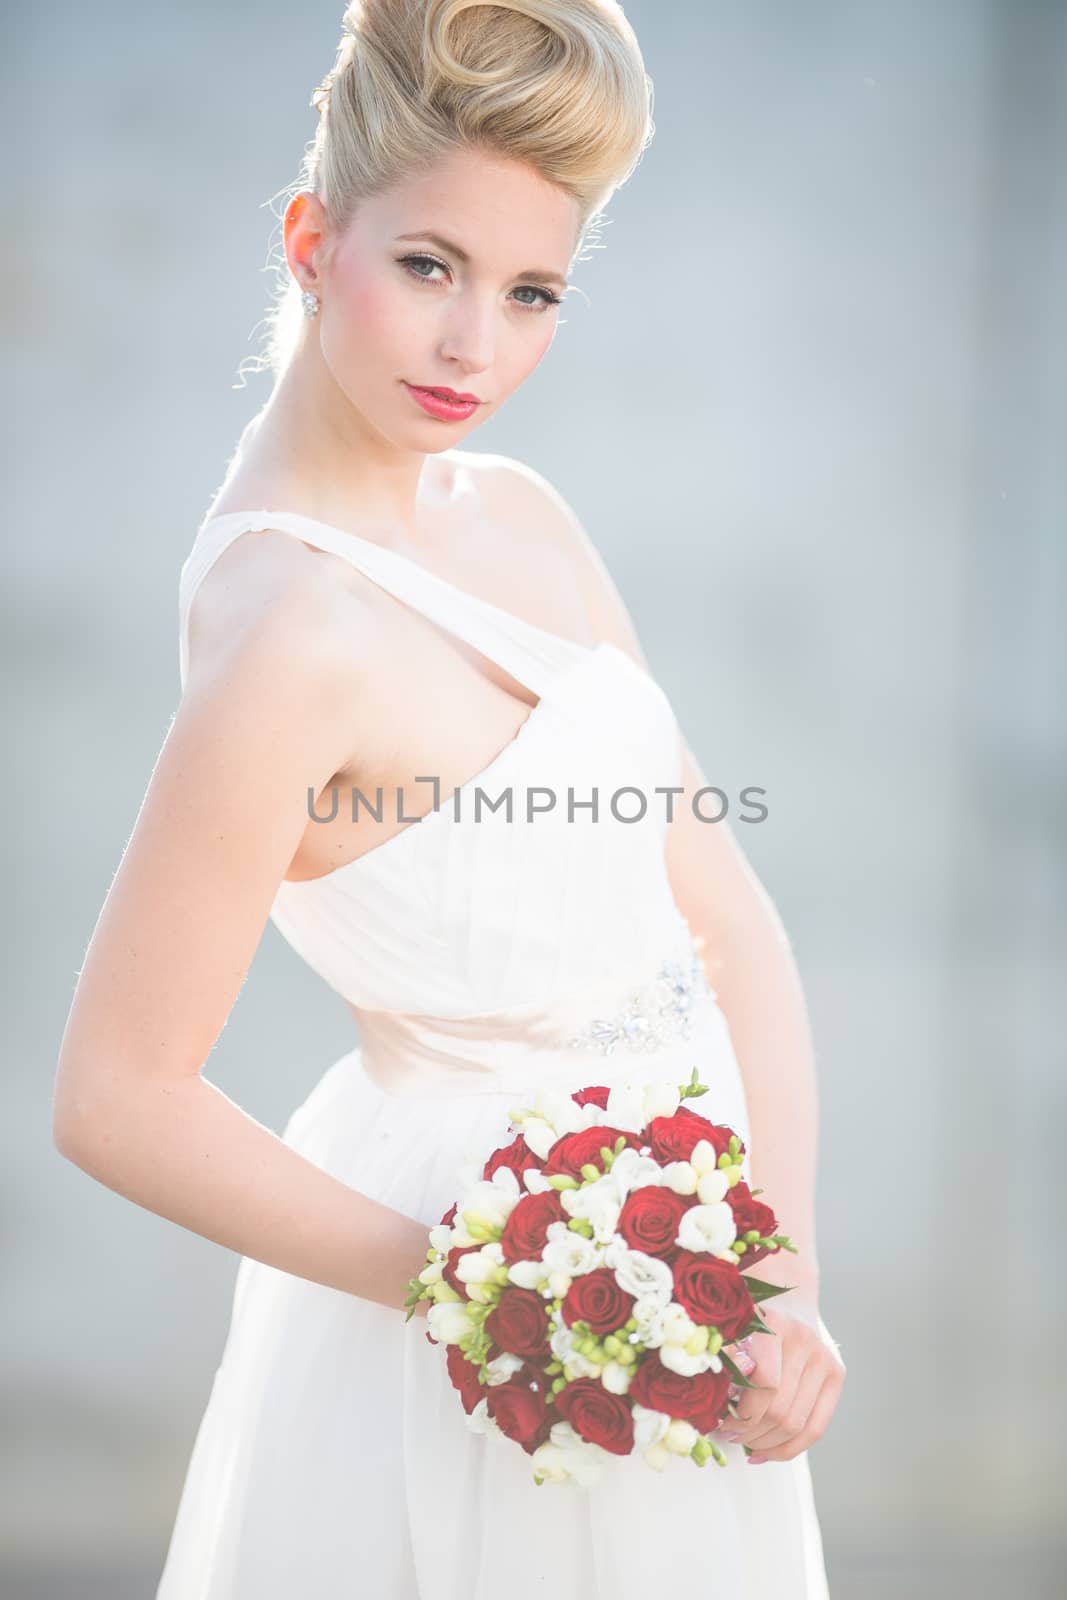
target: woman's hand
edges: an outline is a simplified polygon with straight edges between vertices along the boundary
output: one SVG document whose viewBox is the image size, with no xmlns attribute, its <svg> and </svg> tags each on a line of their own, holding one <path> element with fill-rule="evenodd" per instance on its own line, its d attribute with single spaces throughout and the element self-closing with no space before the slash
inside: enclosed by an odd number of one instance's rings
<svg viewBox="0 0 1067 1600">
<path fill-rule="evenodd" d="M 759 1315 L 772 1332 L 751 1334 L 745 1345 L 756 1366 L 745 1377 L 758 1388 L 742 1388 L 733 1410 L 735 1421 L 726 1420 L 721 1437 L 749 1448 L 752 1462 L 790 1460 L 805 1451 L 824 1434 L 841 1396 L 846 1370 L 837 1347 L 813 1303 L 799 1300 L 794 1306 L 778 1305 L 777 1299 L 760 1304 Z"/>
</svg>

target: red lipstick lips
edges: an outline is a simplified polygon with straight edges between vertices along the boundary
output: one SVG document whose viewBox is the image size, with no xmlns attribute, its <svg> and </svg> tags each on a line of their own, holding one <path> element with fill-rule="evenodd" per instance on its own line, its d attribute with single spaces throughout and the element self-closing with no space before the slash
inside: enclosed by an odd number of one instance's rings
<svg viewBox="0 0 1067 1600">
<path fill-rule="evenodd" d="M 424 411 L 440 420 L 451 421 L 462 420 L 472 415 L 481 402 L 478 397 L 470 394 L 462 394 L 446 386 L 422 387 L 412 385 L 405 382 L 404 386 Z"/>
</svg>

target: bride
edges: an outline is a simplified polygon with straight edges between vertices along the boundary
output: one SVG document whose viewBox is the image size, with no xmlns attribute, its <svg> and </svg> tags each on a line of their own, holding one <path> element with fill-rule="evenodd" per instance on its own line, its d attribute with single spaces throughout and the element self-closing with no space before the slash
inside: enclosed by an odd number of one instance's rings
<svg viewBox="0 0 1067 1600">
<path fill-rule="evenodd" d="M 761 1600 L 823 1600 L 828 1590 L 806 1451 L 827 1431 L 845 1371 L 820 1314 L 815 1229 L 815 1081 L 806 1010 L 785 933 L 725 824 L 709 828 L 697 794 L 705 782 L 598 554 L 564 499 L 533 469 L 507 457 L 460 448 L 534 372 L 552 343 L 572 264 L 652 135 L 650 85 L 633 31 L 615 0 L 352 0 L 335 64 L 315 95 L 321 121 L 283 220 L 288 288 L 274 324 L 274 392 L 245 434 L 181 570 L 179 657 L 183 692 L 83 965 L 60 1050 L 53 1119 L 57 1149 L 104 1185 L 240 1255 L 230 1328 L 189 1463 L 157 1600 L 334 1600 L 353 1591 L 387 1600 L 646 1599 L 651 1590 Z M 625 1462 L 592 1487 L 534 1485 L 523 1452 L 472 1431 L 421 1313 L 405 1316 L 408 1281 L 426 1262 L 427 1234 L 455 1198 L 460 1168 L 506 1141 L 509 1111 L 544 1083 L 687 1082 L 695 1064 L 710 1093 L 691 1105 L 744 1138 L 746 1181 L 763 1190 L 798 1252 L 766 1257 L 757 1275 L 790 1288 L 764 1307 L 723 1468 Z M 351 1009 L 359 1044 L 328 1068 L 279 1138 L 233 1103 L 204 1073 L 269 919 Z"/>
</svg>

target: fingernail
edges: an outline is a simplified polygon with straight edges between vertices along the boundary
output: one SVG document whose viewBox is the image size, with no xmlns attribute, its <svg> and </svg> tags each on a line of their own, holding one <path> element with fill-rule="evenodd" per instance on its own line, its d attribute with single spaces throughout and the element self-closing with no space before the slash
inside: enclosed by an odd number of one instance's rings
<svg viewBox="0 0 1067 1600">
<path fill-rule="evenodd" d="M 737 1431 L 722 1431 L 722 1437 L 729 1442 L 737 1442 L 741 1436 Z"/>
<path fill-rule="evenodd" d="M 770 1459 L 766 1454 L 757 1453 L 753 1453 L 748 1455 L 747 1459 L 749 1463 L 754 1465 L 758 1464 L 762 1464 Z"/>
</svg>

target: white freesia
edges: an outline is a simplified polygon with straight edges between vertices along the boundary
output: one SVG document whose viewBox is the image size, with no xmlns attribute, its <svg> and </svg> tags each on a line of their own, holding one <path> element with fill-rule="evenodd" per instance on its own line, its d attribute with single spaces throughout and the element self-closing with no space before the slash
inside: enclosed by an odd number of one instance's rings
<svg viewBox="0 0 1067 1600">
<path fill-rule="evenodd" d="M 590 1484 L 596 1481 L 606 1464 L 612 1459 L 610 1453 L 582 1438 L 568 1422 L 561 1420 L 553 1425 L 550 1431 L 550 1442 L 562 1451 L 565 1464 L 570 1476 L 581 1484 Z M 530 1460 L 536 1460 L 536 1450 Z"/>
<path fill-rule="evenodd" d="M 419 1282 L 428 1285 L 439 1281 L 443 1278 L 444 1268 L 444 1263 L 440 1261 L 427 1264 L 418 1274 Z"/>
<path fill-rule="evenodd" d="M 629 1194 L 640 1187 L 660 1185 L 662 1169 L 657 1161 L 650 1156 L 646 1156 L 632 1146 L 626 1146 L 615 1159 L 609 1176 L 620 1202 L 624 1202 Z"/>
<path fill-rule="evenodd" d="M 564 1376 L 570 1381 L 576 1378 L 586 1378 L 599 1379 L 602 1369 L 592 1358 L 578 1351 L 572 1351 L 565 1365 Z"/>
<path fill-rule="evenodd" d="M 524 1363 L 522 1359 L 509 1352 L 503 1352 L 486 1364 L 487 1380 L 490 1385 L 495 1385 L 505 1382 L 518 1371 L 522 1369 Z"/>
<path fill-rule="evenodd" d="M 713 1204 L 698 1204 L 686 1210 L 680 1221 L 677 1238 L 679 1245 L 684 1249 L 692 1251 L 709 1251 L 719 1255 L 727 1252 L 737 1236 L 735 1215 L 729 1204 L 723 1200 Z"/>
<path fill-rule="evenodd" d="M 663 1343 L 663 1330 L 662 1321 L 665 1308 L 661 1295 L 653 1294 L 642 1294 L 635 1301 L 631 1314 L 636 1324 L 634 1331 L 638 1340 L 648 1348 L 657 1348 Z"/>
<path fill-rule="evenodd" d="M 662 1442 L 665 1448 L 672 1453 L 683 1456 L 689 1455 L 700 1434 L 690 1421 L 682 1419 L 673 1419 L 664 1436 Z"/>
<path fill-rule="evenodd" d="M 582 1186 L 574 1189 L 565 1189 L 560 1192 L 561 1205 L 568 1216 L 588 1218 L 606 1200 L 618 1205 L 618 1188 L 612 1174 L 603 1174 L 597 1180 L 583 1182 Z"/>
<path fill-rule="evenodd" d="M 662 1472 L 669 1464 L 671 1458 L 670 1453 L 659 1443 L 643 1453 L 645 1462 L 655 1470 Z"/>
<path fill-rule="evenodd" d="M 644 1110 L 645 1098 L 644 1086 L 618 1083 L 610 1089 L 604 1120 L 609 1126 L 625 1132 L 640 1133 L 647 1121 Z"/>
<path fill-rule="evenodd" d="M 724 1169 L 714 1168 L 699 1176 L 696 1193 L 703 1204 L 713 1204 L 723 1201 L 731 1186 Z"/>
<path fill-rule="evenodd" d="M 681 1103 L 681 1093 L 677 1086 L 660 1083 L 645 1085 L 644 1100 L 645 1124 L 657 1117 L 671 1117 L 676 1113 Z"/>
<path fill-rule="evenodd" d="M 636 1368 L 628 1367 L 617 1361 L 612 1360 L 607 1362 L 600 1371 L 601 1383 L 606 1390 L 614 1394 L 621 1395 L 628 1393 Z"/>
<path fill-rule="evenodd" d="M 697 1192 L 698 1177 L 689 1161 L 680 1160 L 667 1163 L 661 1168 L 663 1185 L 679 1195 L 691 1195 Z"/>
<path fill-rule="evenodd" d="M 532 1453 L 530 1459 L 535 1477 L 543 1482 L 560 1483 L 571 1481 L 571 1476 L 567 1465 L 568 1457 L 564 1450 L 549 1439 L 542 1442 Z"/>
<path fill-rule="evenodd" d="M 579 1131 L 590 1124 L 584 1109 L 576 1103 L 571 1093 L 560 1089 L 542 1085 L 537 1088 L 534 1098 L 534 1113 L 554 1129 L 557 1137 Z M 593 1109 L 597 1116 L 601 1114 L 599 1108 L 594 1105 Z M 524 1129 L 529 1124 L 524 1122 Z"/>
<path fill-rule="evenodd" d="M 429 1331 L 433 1339 L 440 1343 L 449 1344 L 459 1344 L 462 1339 L 472 1334 L 476 1329 L 468 1313 L 466 1301 L 454 1300 L 436 1303 L 429 1307 L 427 1317 Z"/>
<path fill-rule="evenodd" d="M 521 1260 L 508 1265 L 509 1281 L 522 1288 L 540 1292 L 546 1278 L 545 1269 L 540 1261 L 530 1260 Z"/>
<path fill-rule="evenodd" d="M 510 1168 L 499 1168 L 491 1180 L 482 1181 L 466 1191 L 458 1208 L 457 1219 L 466 1230 L 474 1226 L 490 1229 L 502 1229 L 520 1196 L 517 1178 Z"/>
<path fill-rule="evenodd" d="M 550 1123 L 535 1115 L 523 1120 L 522 1133 L 526 1143 L 536 1156 L 542 1160 L 546 1159 L 552 1147 L 556 1143 L 558 1136 Z"/>
<path fill-rule="evenodd" d="M 623 1240 L 616 1238 L 604 1251 L 603 1264 L 612 1268 L 617 1282 L 624 1291 L 638 1298 L 650 1296 L 663 1306 L 670 1304 L 673 1287 L 673 1278 L 670 1266 L 662 1259 L 628 1248 Z"/>
<path fill-rule="evenodd" d="M 568 1362 L 575 1348 L 576 1336 L 569 1326 L 561 1322 L 553 1331 L 549 1338 L 549 1344 L 555 1358 L 562 1362 Z"/>
<path fill-rule="evenodd" d="M 621 1211 L 621 1205 L 614 1187 L 609 1180 L 599 1180 L 580 1189 L 563 1191 L 561 1197 L 563 1208 L 573 1217 L 585 1219 L 593 1228 L 593 1241 L 603 1245 L 608 1244 L 615 1235 Z"/>
<path fill-rule="evenodd" d="M 706 1325 L 696 1324 L 688 1316 L 682 1307 L 675 1302 L 670 1305 L 662 1315 L 660 1326 L 662 1336 L 658 1351 L 659 1359 L 664 1366 L 682 1376 L 693 1377 L 710 1370 L 717 1372 L 723 1369 L 721 1359 L 708 1353 L 709 1331 Z"/>
<path fill-rule="evenodd" d="M 718 1170 L 718 1156 L 714 1146 L 709 1139 L 702 1139 L 697 1142 L 692 1151 L 689 1159 L 690 1163 L 699 1178 L 709 1172 Z"/>
<path fill-rule="evenodd" d="M 659 1349 L 658 1353 L 661 1364 L 668 1369 L 684 1377 L 695 1377 L 709 1370 L 719 1370 L 721 1363 L 717 1358 L 712 1358 L 706 1350 L 693 1354 L 685 1345 L 664 1342 Z"/>
<path fill-rule="evenodd" d="M 542 1254 L 544 1268 L 550 1279 L 555 1274 L 562 1274 L 570 1278 L 590 1272 L 600 1264 L 600 1252 L 595 1242 L 574 1231 L 567 1228 L 565 1223 L 551 1224 L 547 1232 L 547 1241 Z"/>
<path fill-rule="evenodd" d="M 483 1245 L 480 1250 L 469 1252 L 459 1258 L 455 1268 L 455 1275 L 466 1284 L 483 1284 L 495 1278 L 496 1271 L 503 1263 L 503 1249 L 500 1241 L 492 1241 Z"/>
<path fill-rule="evenodd" d="M 666 1434 L 672 1420 L 669 1415 L 635 1403 L 632 1409 L 632 1418 L 634 1429 L 635 1450 L 644 1452 L 660 1443 Z"/>
<path fill-rule="evenodd" d="M 662 1321 L 663 1338 L 667 1343 L 685 1346 L 697 1331 L 698 1325 L 693 1322 L 680 1304 L 673 1302 L 665 1309 Z"/>
<path fill-rule="evenodd" d="M 472 1432 L 507 1441 L 506 1437 L 488 1410 L 487 1400 L 484 1396 L 477 1404 L 470 1413 L 464 1413 L 466 1426 Z"/>
<path fill-rule="evenodd" d="M 598 1458 L 577 1450 L 562 1447 L 549 1439 L 536 1448 L 530 1458 L 536 1481 L 563 1484 L 573 1489 L 586 1487 L 596 1482 L 603 1472 L 603 1462 Z M 607 1452 L 601 1452 L 601 1456 L 607 1457 Z"/>
<path fill-rule="evenodd" d="M 639 1133 L 653 1117 L 674 1116 L 682 1099 L 677 1086 L 659 1083 L 645 1085 L 635 1084 L 615 1085 L 610 1091 L 604 1117 L 605 1123 L 620 1130 Z"/>
<path fill-rule="evenodd" d="M 429 1230 L 429 1245 L 437 1252 L 442 1255 L 446 1255 L 452 1246 L 452 1230 L 449 1225 L 439 1224 Z"/>
<path fill-rule="evenodd" d="M 525 1169 L 522 1175 L 522 1180 L 528 1192 L 532 1194 L 538 1194 L 547 1192 L 553 1187 L 545 1173 L 536 1167 L 530 1167 Z"/>
<path fill-rule="evenodd" d="M 480 1250 L 473 1250 L 460 1257 L 455 1269 L 455 1274 L 465 1286 L 468 1297 L 477 1304 L 490 1305 L 496 1296 L 497 1286 L 496 1274 L 503 1263 L 503 1250 L 499 1241 L 492 1241 L 482 1246 Z"/>
<path fill-rule="evenodd" d="M 599 1378 L 601 1371 L 601 1367 L 577 1349 L 578 1335 L 568 1326 L 561 1322 L 554 1329 L 549 1338 L 550 1347 L 555 1358 L 563 1364 L 568 1378 L 583 1377 Z"/>
</svg>

